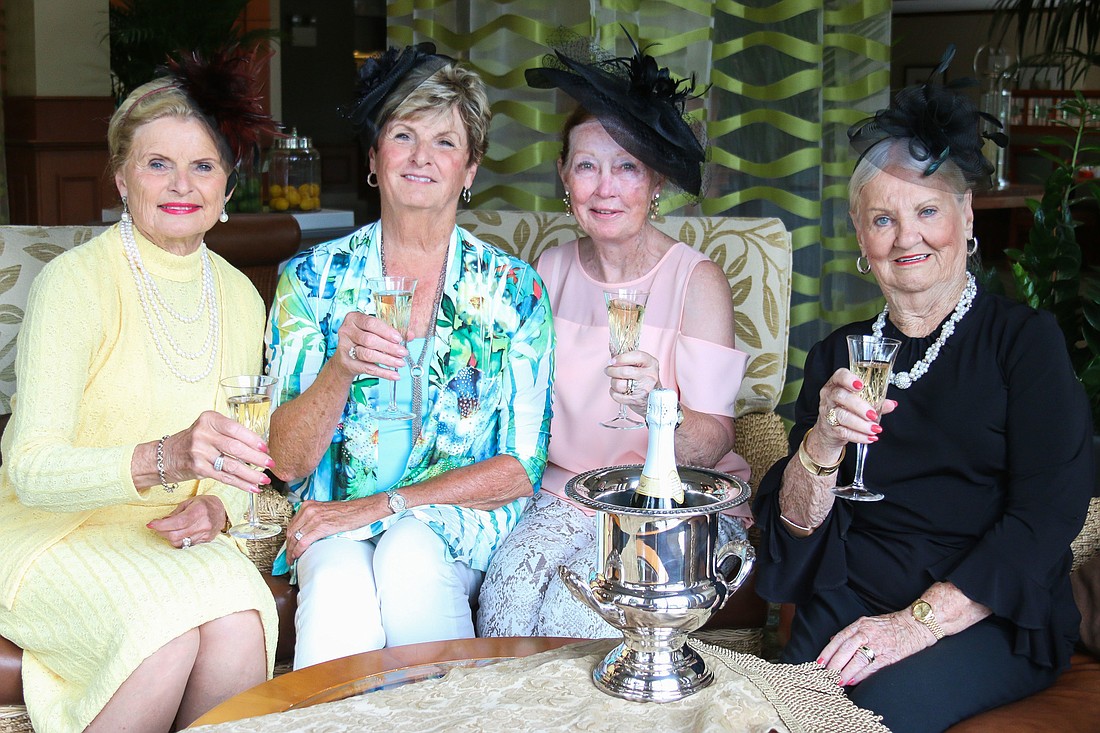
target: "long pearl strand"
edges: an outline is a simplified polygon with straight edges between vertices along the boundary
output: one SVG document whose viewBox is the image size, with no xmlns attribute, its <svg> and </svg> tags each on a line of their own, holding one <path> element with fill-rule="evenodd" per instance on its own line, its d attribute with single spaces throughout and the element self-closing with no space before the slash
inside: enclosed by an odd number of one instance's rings
<svg viewBox="0 0 1100 733">
<path fill-rule="evenodd" d="M 967 272 L 967 283 L 949 320 L 943 324 L 939 337 L 928 348 L 923 358 L 914 364 L 910 372 L 895 372 L 891 375 L 890 384 L 901 389 L 907 389 L 927 372 L 938 356 L 942 347 L 955 330 L 957 324 L 970 309 L 977 292 L 975 277 Z M 889 308 L 888 303 L 872 325 L 872 332 L 877 338 L 881 338 Z"/>
<path fill-rule="evenodd" d="M 187 383 L 196 383 L 206 378 L 212 371 L 216 358 L 220 327 L 219 312 L 214 290 L 214 279 L 209 255 L 204 242 L 201 249 L 202 281 L 202 293 L 197 311 L 191 316 L 179 313 L 167 303 L 149 272 L 145 269 L 134 237 L 132 219 L 128 212 L 123 212 L 120 224 L 120 234 L 124 249 L 136 286 L 143 313 L 157 351 L 165 365 L 180 380 Z M 164 313 L 185 324 L 197 321 L 205 309 L 208 313 L 209 323 L 205 340 L 197 351 L 188 351 L 181 347 L 171 333 L 164 317 Z M 160 331 L 173 351 L 180 357 L 188 361 L 197 361 L 208 352 L 205 368 L 197 375 L 186 374 L 177 367 L 165 348 Z"/>
</svg>

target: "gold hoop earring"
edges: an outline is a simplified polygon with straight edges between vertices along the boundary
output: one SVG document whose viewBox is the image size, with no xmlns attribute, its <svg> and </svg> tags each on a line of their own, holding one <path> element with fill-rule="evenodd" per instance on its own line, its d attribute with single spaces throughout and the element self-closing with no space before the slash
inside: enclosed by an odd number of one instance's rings
<svg viewBox="0 0 1100 733">
<path fill-rule="evenodd" d="M 374 171 L 370 171 L 366 179 L 366 182 L 369 187 L 376 188 L 378 187 L 377 175 Z"/>
<path fill-rule="evenodd" d="M 656 191 L 650 203 L 649 212 L 649 219 L 657 219 L 660 215 L 660 191 Z"/>
<path fill-rule="evenodd" d="M 571 194 L 567 189 L 564 196 L 562 200 L 565 208 L 564 212 L 567 217 L 573 216 L 573 213 L 571 201 Z"/>
<path fill-rule="evenodd" d="M 856 268 L 859 273 L 865 275 L 871 272 L 870 264 L 868 258 L 861 254 L 856 259 Z"/>
</svg>

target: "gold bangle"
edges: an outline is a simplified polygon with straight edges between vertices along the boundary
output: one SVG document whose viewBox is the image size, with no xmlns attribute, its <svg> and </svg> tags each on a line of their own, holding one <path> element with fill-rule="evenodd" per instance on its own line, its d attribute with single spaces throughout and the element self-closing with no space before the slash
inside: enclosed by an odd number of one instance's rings
<svg viewBox="0 0 1100 733">
<path fill-rule="evenodd" d="M 798 455 L 799 459 L 806 471 L 815 476 L 828 476 L 834 474 L 839 468 L 844 459 L 846 452 L 846 446 L 843 447 L 839 458 L 834 464 L 828 465 L 822 465 L 813 460 L 805 449 L 806 441 L 814 428 L 809 428 L 798 448 Z"/>
</svg>

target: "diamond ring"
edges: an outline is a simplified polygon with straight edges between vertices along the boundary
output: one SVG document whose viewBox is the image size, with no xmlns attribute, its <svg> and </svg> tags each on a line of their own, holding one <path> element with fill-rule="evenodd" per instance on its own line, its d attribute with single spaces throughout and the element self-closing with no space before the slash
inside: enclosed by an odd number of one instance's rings
<svg viewBox="0 0 1100 733">
<path fill-rule="evenodd" d="M 302 532 L 303 531 L 298 530 L 293 535 L 295 540 L 300 542 L 303 538 L 304 536 Z"/>
<path fill-rule="evenodd" d="M 635 384 L 636 384 L 634 379 L 627 379 L 627 386 L 625 394 L 629 395 L 633 395 L 635 388 Z"/>
<path fill-rule="evenodd" d="M 221 472 L 223 469 L 225 460 L 225 456 L 223 454 L 219 454 L 213 461 L 213 467 L 216 472 Z"/>
<path fill-rule="evenodd" d="M 181 548 L 185 549 L 192 546 L 192 540 L 190 536 L 185 536 L 182 542 Z"/>
<path fill-rule="evenodd" d="M 350 359 L 354 361 L 358 361 L 356 345 L 352 345 L 348 350 L 348 355 Z"/>
<path fill-rule="evenodd" d="M 857 652 L 866 660 L 868 664 L 872 664 L 876 657 L 875 653 L 872 649 L 865 645 L 861 645 L 861 646 L 857 648 Z"/>
</svg>

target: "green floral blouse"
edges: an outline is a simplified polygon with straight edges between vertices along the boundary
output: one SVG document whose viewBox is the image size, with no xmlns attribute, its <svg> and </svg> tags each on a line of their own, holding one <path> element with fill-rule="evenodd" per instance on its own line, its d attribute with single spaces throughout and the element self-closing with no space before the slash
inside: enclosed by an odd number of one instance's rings
<svg viewBox="0 0 1100 733">
<path fill-rule="evenodd" d="M 424 368 L 427 374 L 422 431 L 412 449 L 403 475 L 394 487 L 416 484 L 449 470 L 506 454 L 520 461 L 537 492 L 545 464 L 549 439 L 555 339 L 549 301 L 535 268 L 457 228 L 452 236 L 443 296 L 437 317 L 433 354 Z M 375 223 L 344 237 L 317 246 L 292 258 L 283 271 L 267 333 L 269 373 L 281 377 L 281 401 L 289 401 L 308 388 L 338 346 L 338 330 L 347 313 L 360 309 L 370 311 L 370 293 L 365 280 L 382 274 L 378 242 L 381 224 Z M 353 383 L 343 415 L 330 445 L 313 474 L 291 484 L 291 500 L 297 505 L 304 500 L 333 501 L 359 498 L 391 488 L 377 481 L 380 445 L 378 425 L 366 408 L 387 403 L 390 381 L 366 376 Z M 405 512 L 428 524 L 445 541 L 453 558 L 479 570 L 486 569 L 494 549 L 517 522 L 529 499 L 522 498 L 491 511 L 448 505 L 413 506 Z M 388 516 L 352 534 L 357 537 L 370 537 L 382 533 L 397 517 Z M 281 551 L 273 567 L 276 574 L 290 571 Z"/>
</svg>

